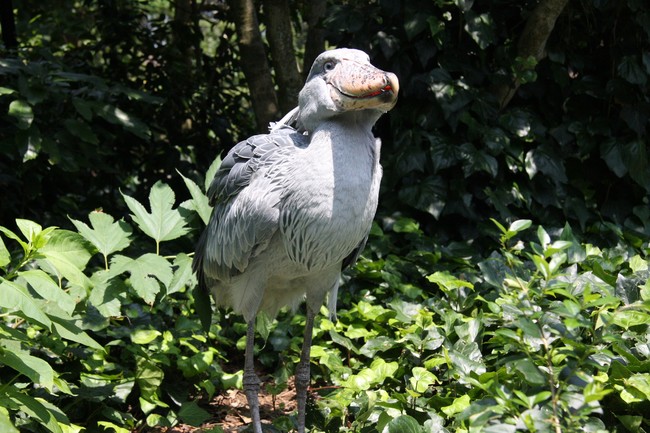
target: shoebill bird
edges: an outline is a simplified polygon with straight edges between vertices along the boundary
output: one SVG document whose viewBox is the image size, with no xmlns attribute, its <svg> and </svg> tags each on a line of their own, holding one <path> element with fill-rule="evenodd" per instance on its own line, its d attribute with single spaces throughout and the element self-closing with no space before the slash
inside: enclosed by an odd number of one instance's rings
<svg viewBox="0 0 650 433">
<path fill-rule="evenodd" d="M 395 105 L 399 86 L 397 76 L 374 67 L 364 52 L 352 49 L 334 49 L 317 56 L 299 96 L 299 106 L 270 128 L 270 133 L 254 136 L 236 145 L 225 157 L 208 191 L 214 209 L 207 227 L 199 240 L 194 260 L 200 289 L 210 289 L 218 305 L 229 307 L 244 317 L 247 328 L 243 385 L 250 409 L 254 432 L 262 433 L 258 396 L 260 382 L 254 370 L 254 332 L 256 315 L 262 310 L 273 316 L 284 306 L 296 307 L 306 300 L 306 322 L 302 352 L 295 371 L 296 398 L 298 405 L 298 432 L 305 432 L 305 409 L 309 382 L 310 351 L 314 318 L 327 296 L 330 312 L 334 312 L 341 270 L 354 263 L 364 246 L 376 211 L 382 169 L 379 162 L 380 144 L 371 131 L 375 122 Z"/>
</svg>

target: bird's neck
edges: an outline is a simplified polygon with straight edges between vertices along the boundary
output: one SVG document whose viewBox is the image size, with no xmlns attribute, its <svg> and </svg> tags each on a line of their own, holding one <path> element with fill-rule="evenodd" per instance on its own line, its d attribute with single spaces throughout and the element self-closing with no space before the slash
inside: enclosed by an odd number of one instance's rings
<svg viewBox="0 0 650 433">
<path fill-rule="evenodd" d="M 334 152 L 343 154 L 348 152 L 357 153 L 362 149 L 374 149 L 376 141 L 372 133 L 372 127 L 374 124 L 374 120 L 369 119 L 365 116 L 357 115 L 362 113 L 347 113 L 348 115 L 333 118 L 322 122 L 311 133 L 311 142 L 331 146 Z"/>
</svg>

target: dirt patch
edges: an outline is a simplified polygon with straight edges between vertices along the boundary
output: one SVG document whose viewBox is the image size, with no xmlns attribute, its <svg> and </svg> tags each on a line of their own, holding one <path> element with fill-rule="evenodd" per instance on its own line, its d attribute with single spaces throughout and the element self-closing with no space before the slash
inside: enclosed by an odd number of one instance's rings
<svg viewBox="0 0 650 433">
<path fill-rule="evenodd" d="M 219 426 L 225 433 L 239 433 L 251 422 L 247 400 L 243 390 L 231 389 L 213 397 L 208 408 L 204 407 L 212 416 L 211 420 L 199 427 L 182 424 L 169 428 L 161 427 L 148 428 L 144 430 L 149 433 L 197 433 L 208 432 Z M 270 423 L 274 418 L 292 414 L 297 410 L 294 383 L 292 378 L 288 384 L 288 388 L 276 395 L 272 395 L 266 392 L 265 383 L 262 384 L 259 396 L 260 402 L 260 414 L 263 423 Z"/>
</svg>

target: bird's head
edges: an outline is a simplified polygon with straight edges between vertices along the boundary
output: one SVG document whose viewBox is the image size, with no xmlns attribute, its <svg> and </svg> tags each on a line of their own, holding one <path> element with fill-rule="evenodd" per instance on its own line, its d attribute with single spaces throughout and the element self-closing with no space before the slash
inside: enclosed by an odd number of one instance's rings
<svg viewBox="0 0 650 433">
<path fill-rule="evenodd" d="M 371 64 L 368 55 L 362 51 L 353 49 L 335 49 L 323 53 L 317 57 L 312 66 L 305 84 L 299 95 L 299 106 L 298 121 L 306 131 L 312 131 L 323 121 L 340 116 L 350 115 L 367 120 L 372 126 L 380 116 L 394 107 L 399 89 L 399 82 L 395 74 L 378 69 Z"/>
</svg>

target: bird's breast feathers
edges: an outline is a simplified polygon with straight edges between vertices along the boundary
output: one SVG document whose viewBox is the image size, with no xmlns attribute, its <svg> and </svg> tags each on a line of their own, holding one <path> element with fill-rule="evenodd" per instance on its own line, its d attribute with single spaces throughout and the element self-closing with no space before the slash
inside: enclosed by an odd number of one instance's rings
<svg viewBox="0 0 650 433">
<path fill-rule="evenodd" d="M 287 188 L 288 193 L 283 197 L 280 209 L 280 230 L 282 234 L 286 252 L 291 260 L 304 266 L 309 270 L 325 268 L 341 261 L 357 248 L 369 231 L 377 206 L 381 168 L 365 165 L 348 172 L 339 169 L 329 170 L 315 169 L 290 177 L 291 182 L 299 185 Z"/>
</svg>

